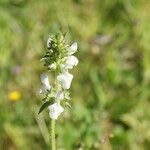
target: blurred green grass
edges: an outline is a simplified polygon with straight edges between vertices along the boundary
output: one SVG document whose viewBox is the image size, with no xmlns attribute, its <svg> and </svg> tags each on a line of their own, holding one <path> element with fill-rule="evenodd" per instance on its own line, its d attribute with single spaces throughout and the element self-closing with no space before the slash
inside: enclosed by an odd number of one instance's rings
<svg viewBox="0 0 150 150">
<path fill-rule="evenodd" d="M 150 111 L 149 107 L 150 93 L 150 30 L 150 18 L 149 14 L 150 2 L 145 0 L 128 0 L 124 1 L 120 0 L 105 0 L 101 1 L 97 0 L 66 0 L 62 1 L 58 0 L 35 0 L 0 0 L 0 88 L 1 86 L 0 94 L 1 98 L 0 103 L 0 149 L 5 150 L 31 150 L 36 149 L 38 150 L 49 149 L 49 124 L 50 120 L 47 111 L 38 116 L 37 112 L 41 103 L 41 99 L 38 93 L 40 85 L 40 75 L 44 70 L 41 62 L 39 61 L 43 54 L 46 48 L 46 41 L 49 35 L 58 31 L 68 32 L 68 36 L 72 42 L 74 39 L 79 45 L 77 56 L 80 62 L 78 66 L 74 71 L 74 79 L 71 90 L 72 104 L 72 109 L 65 112 L 64 116 L 60 117 L 57 126 L 57 147 L 61 149 L 72 150 L 80 149 L 87 150 L 150 150 Z M 20 101 L 12 101 L 7 97 L 14 91 L 18 91 L 21 95 Z"/>
</svg>

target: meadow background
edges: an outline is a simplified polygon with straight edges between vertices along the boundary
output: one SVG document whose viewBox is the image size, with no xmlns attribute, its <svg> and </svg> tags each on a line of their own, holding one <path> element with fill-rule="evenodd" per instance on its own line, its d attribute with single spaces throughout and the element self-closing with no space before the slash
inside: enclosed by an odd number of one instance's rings
<svg viewBox="0 0 150 150">
<path fill-rule="evenodd" d="M 46 42 L 49 35 L 60 30 L 68 33 L 69 41 L 77 41 L 79 46 L 77 56 L 80 62 L 78 66 L 73 70 L 74 78 L 71 90 L 71 100 L 72 109 L 68 109 L 59 119 L 57 125 L 57 144 L 58 150 L 150 150 L 150 0 L 51 0 L 0 0 L 0 150 L 49 150 L 49 140 L 50 119 L 46 110 L 39 115 L 37 113 L 42 102 L 39 92 L 40 86 L 40 75 L 45 69 L 40 61 L 46 49 Z"/>
</svg>

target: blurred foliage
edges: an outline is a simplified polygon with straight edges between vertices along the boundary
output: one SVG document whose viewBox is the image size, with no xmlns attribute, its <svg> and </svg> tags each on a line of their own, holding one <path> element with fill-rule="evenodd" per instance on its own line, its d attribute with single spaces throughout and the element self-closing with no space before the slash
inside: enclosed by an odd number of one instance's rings
<svg viewBox="0 0 150 150">
<path fill-rule="evenodd" d="M 39 61 L 43 54 L 46 48 L 46 41 L 49 35 L 60 30 L 68 34 L 68 39 L 75 40 L 79 43 L 79 50 L 77 54 L 80 62 L 74 73 L 74 80 L 72 86 L 72 109 L 65 112 L 64 116 L 60 117 L 57 126 L 57 149 L 74 150 L 149 150 L 150 148 L 150 104 L 150 45 L 150 1 L 142 0 L 71 0 L 0 0 L 0 89 L 0 94 L 1 98 L 0 103 L 0 149 L 3 150 L 45 150 L 49 149 L 49 127 L 50 121 L 47 110 L 38 116 L 37 112 L 41 103 L 38 91 L 40 84 L 39 76 L 44 70 L 42 63 Z M 14 91 L 18 92 L 21 96 L 19 100 L 11 101 L 8 96 Z"/>
</svg>

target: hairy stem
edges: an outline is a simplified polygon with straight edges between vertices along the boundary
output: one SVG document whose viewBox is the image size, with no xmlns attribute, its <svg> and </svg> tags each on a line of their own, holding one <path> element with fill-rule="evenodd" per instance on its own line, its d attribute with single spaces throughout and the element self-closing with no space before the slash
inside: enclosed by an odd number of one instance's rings
<svg viewBox="0 0 150 150">
<path fill-rule="evenodd" d="M 51 119 L 51 150 L 56 150 L 56 146 L 55 133 L 55 120 L 53 119 Z"/>
</svg>

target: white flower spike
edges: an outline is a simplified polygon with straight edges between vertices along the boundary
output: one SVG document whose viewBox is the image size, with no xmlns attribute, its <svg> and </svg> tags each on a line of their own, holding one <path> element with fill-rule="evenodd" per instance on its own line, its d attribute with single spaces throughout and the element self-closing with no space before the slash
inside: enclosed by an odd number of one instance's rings
<svg viewBox="0 0 150 150">
<path fill-rule="evenodd" d="M 63 73 L 57 76 L 57 79 L 60 83 L 63 89 L 69 89 L 73 78 L 73 75 L 67 72 Z"/>
<path fill-rule="evenodd" d="M 48 107 L 49 111 L 49 115 L 51 119 L 53 119 L 57 120 L 59 116 L 64 110 L 63 107 L 59 104 L 61 103 L 57 103 L 57 102 L 53 104 Z"/>
<path fill-rule="evenodd" d="M 78 48 L 77 43 L 78 42 L 74 42 L 70 47 L 68 51 L 69 52 L 69 56 L 70 55 L 74 54 L 77 50 L 77 46 Z"/>
<path fill-rule="evenodd" d="M 65 66 L 67 69 L 71 69 L 78 64 L 79 61 L 78 60 L 75 56 L 68 56 L 66 62 Z"/>
<path fill-rule="evenodd" d="M 78 46 L 79 45 L 75 42 L 71 44 L 72 45 L 68 47 L 68 43 L 65 39 L 64 35 L 60 32 L 59 33 L 55 35 L 48 38 L 47 43 L 47 50 L 44 56 L 41 60 L 44 61 L 44 66 L 46 66 L 47 70 L 54 71 L 55 73 L 55 79 L 53 88 L 49 83 L 48 75 L 46 74 L 42 74 L 41 77 L 42 86 L 40 90 L 40 93 L 45 94 L 45 98 L 44 96 L 45 101 L 41 107 L 39 111 L 39 113 L 43 111 L 44 109 L 48 107 L 49 113 L 50 118 L 57 120 L 59 116 L 64 110 L 63 106 L 65 106 L 68 102 L 66 101 L 70 100 L 69 91 L 70 86 L 73 79 L 73 74 L 69 73 L 70 69 L 71 69 L 79 63 L 79 60 L 74 56 L 73 55 L 76 51 L 77 53 Z M 47 104 L 49 105 L 45 105 L 45 103 Z M 62 106 L 61 105 L 62 102 Z"/>
</svg>

